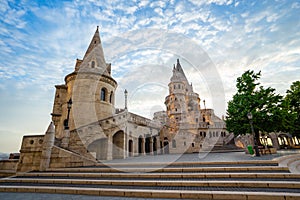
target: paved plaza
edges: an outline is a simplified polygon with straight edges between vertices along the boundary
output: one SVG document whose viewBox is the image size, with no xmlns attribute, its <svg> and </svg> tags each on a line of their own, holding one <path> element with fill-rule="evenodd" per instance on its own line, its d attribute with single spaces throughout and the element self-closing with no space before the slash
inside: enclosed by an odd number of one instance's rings
<svg viewBox="0 0 300 200">
<path fill-rule="evenodd" d="M 213 152 L 188 154 L 177 154 L 159 155 L 151 156 L 151 155 L 135 157 L 131 157 L 124 159 L 118 159 L 107 161 L 103 161 L 103 163 L 132 163 L 136 162 L 139 163 L 143 162 L 147 163 L 160 162 L 172 163 L 173 162 L 212 162 L 216 161 L 221 162 L 234 161 L 257 160 L 271 160 L 278 157 L 287 155 L 300 153 L 300 150 L 278 150 L 276 154 L 269 154 L 258 157 L 247 154 L 243 151 L 234 152 L 218 153 Z"/>
</svg>

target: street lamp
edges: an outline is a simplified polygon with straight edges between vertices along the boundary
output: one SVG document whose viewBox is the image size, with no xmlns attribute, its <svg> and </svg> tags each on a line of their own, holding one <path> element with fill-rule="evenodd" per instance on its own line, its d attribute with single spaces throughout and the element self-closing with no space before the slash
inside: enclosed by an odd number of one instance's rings
<svg viewBox="0 0 300 200">
<path fill-rule="evenodd" d="M 251 128 L 252 133 L 254 142 L 254 147 L 256 155 L 256 156 L 260 156 L 260 155 L 256 139 L 254 130 L 253 125 L 253 116 L 251 112 L 250 111 L 247 115 L 247 117 L 248 117 Z"/>
<path fill-rule="evenodd" d="M 125 97 L 125 110 L 127 110 L 127 101 L 128 91 L 125 89 L 124 93 Z"/>
<path fill-rule="evenodd" d="M 67 103 L 68 114 L 67 115 L 67 119 L 64 120 L 64 126 L 65 130 L 68 130 L 69 128 L 69 119 L 70 111 L 72 104 L 72 100 L 71 97 Z"/>
</svg>

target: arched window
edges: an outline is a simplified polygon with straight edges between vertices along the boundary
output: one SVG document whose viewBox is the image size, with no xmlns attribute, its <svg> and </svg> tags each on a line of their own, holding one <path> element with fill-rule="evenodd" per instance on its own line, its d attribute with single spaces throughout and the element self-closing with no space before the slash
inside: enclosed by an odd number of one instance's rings
<svg viewBox="0 0 300 200">
<path fill-rule="evenodd" d="M 91 67 L 94 68 L 95 68 L 95 61 L 92 61 L 91 63 Z"/>
<path fill-rule="evenodd" d="M 112 103 L 113 99 L 113 92 L 111 92 L 110 95 L 110 103 Z"/>
<path fill-rule="evenodd" d="M 106 90 L 107 89 L 103 88 L 101 90 L 101 101 L 105 101 L 106 99 Z"/>
</svg>

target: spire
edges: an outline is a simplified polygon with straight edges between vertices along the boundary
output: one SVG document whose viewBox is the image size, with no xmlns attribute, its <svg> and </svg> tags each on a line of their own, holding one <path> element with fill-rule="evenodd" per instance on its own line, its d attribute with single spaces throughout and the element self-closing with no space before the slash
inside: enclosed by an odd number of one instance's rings
<svg viewBox="0 0 300 200">
<path fill-rule="evenodd" d="M 95 32 L 87 50 L 84 56 L 83 60 L 78 69 L 82 72 L 86 71 L 103 74 L 110 76 L 110 66 L 106 64 L 105 57 L 104 59 L 104 54 L 100 37 L 99 30 L 99 26 L 97 26 L 97 28 Z"/>
<path fill-rule="evenodd" d="M 188 84 L 188 82 L 184 72 L 179 61 L 179 59 L 177 59 L 177 63 L 175 68 L 173 70 L 173 75 L 171 79 L 171 81 L 173 80 L 177 80 L 177 82 L 180 78 L 180 80 L 186 82 L 187 86 Z"/>
<path fill-rule="evenodd" d="M 99 44 L 101 44 L 101 41 L 99 31 L 99 26 L 97 26 L 97 28 L 92 39 L 86 52 L 84 58 L 88 57 L 87 56 L 94 48 L 96 46 Z"/>
<path fill-rule="evenodd" d="M 177 71 L 178 71 L 184 74 L 183 70 L 180 64 L 179 59 L 177 59 L 177 62 L 176 67 Z"/>
</svg>

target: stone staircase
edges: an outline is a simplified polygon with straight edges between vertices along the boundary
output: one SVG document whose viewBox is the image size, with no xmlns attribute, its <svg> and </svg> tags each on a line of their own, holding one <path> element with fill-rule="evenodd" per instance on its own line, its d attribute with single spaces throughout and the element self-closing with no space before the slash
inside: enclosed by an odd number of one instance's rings
<svg viewBox="0 0 300 200">
<path fill-rule="evenodd" d="M 15 176 L 0 179 L 0 192 L 22 192 L 45 193 L 78 194 L 86 195 L 105 196 L 129 197 L 150 198 L 218 199 L 273 199 L 300 199 L 300 174 L 291 173 L 287 165 L 279 164 L 279 160 L 245 160 L 247 161 L 224 162 L 175 162 L 171 164 L 154 162 L 152 163 L 110 163 L 109 166 L 101 164 L 92 167 L 70 168 L 60 168 L 50 169 L 45 172 L 35 172 L 19 173 Z"/>
</svg>

